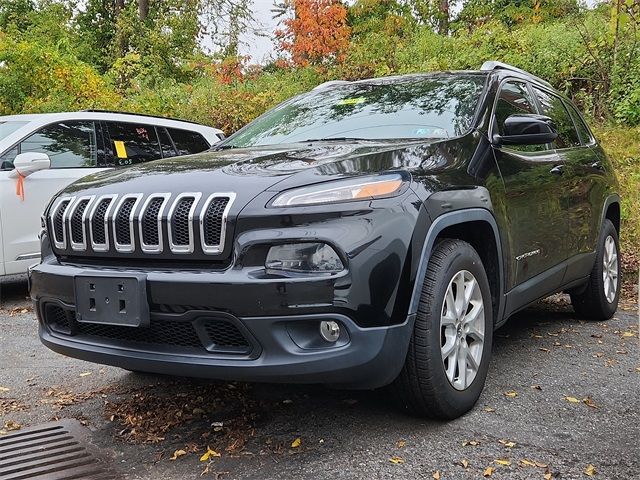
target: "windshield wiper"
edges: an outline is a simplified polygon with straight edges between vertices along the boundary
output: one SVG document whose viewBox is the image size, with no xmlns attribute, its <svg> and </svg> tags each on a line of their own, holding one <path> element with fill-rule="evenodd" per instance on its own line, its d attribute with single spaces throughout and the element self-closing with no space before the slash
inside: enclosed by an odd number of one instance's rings
<svg viewBox="0 0 640 480">
<path fill-rule="evenodd" d="M 224 144 L 226 145 L 221 145 L 217 146 L 215 145 L 210 149 L 213 151 L 227 150 L 228 149 L 239 148 L 234 145 L 228 145 Z"/>
<path fill-rule="evenodd" d="M 301 143 L 321 142 L 340 141 L 372 141 L 372 139 L 363 138 L 357 137 L 326 137 L 328 138 L 308 139 L 298 142 Z"/>
</svg>

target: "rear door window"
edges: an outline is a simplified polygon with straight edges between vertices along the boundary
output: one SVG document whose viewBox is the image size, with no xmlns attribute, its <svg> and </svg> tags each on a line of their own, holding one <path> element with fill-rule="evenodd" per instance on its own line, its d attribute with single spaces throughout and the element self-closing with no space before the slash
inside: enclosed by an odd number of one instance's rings
<svg viewBox="0 0 640 480">
<path fill-rule="evenodd" d="M 201 134 L 192 131 L 179 129 L 167 128 L 168 131 L 171 137 L 179 155 L 185 155 L 199 153 L 210 148 L 209 144 Z"/>
<path fill-rule="evenodd" d="M 174 148 L 173 144 L 165 127 L 157 127 L 157 130 L 162 152 L 163 158 L 167 158 L 176 156 L 176 152 Z"/>
<path fill-rule="evenodd" d="M 564 102 L 567 107 L 576 127 L 582 144 L 587 145 L 593 143 L 594 140 L 591 132 L 578 111 L 570 102 Z"/>
<path fill-rule="evenodd" d="M 64 168 L 97 167 L 97 147 L 95 125 L 93 121 L 69 121 L 54 124 L 44 127 L 21 142 L 19 149 L 20 153 L 33 152 L 47 153 L 51 161 L 51 168 Z"/>
<path fill-rule="evenodd" d="M 553 147 L 557 149 L 572 148 L 580 145 L 580 139 L 573 122 L 562 100 L 557 96 L 534 87 L 534 91 L 540 103 L 541 109 L 541 113 L 551 118 L 557 129 L 558 136 L 553 143 Z"/>
<path fill-rule="evenodd" d="M 145 162 L 161 158 L 161 150 L 156 131 L 154 126 L 150 125 L 132 123 L 112 122 L 105 122 L 106 128 L 110 139 L 111 149 L 117 166 L 126 166 Z"/>
</svg>

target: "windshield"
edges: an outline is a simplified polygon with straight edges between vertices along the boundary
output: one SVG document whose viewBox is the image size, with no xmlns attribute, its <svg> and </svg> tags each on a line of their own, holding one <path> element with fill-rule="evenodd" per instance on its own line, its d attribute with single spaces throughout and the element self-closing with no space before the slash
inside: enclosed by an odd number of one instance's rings
<svg viewBox="0 0 640 480">
<path fill-rule="evenodd" d="M 2 140 L 21 127 L 27 124 L 29 122 L 15 121 L 0 121 L 0 141 Z"/>
<path fill-rule="evenodd" d="M 372 140 L 397 139 L 440 139 L 462 135 L 469 130 L 485 78 L 477 75 L 457 75 L 446 76 L 418 77 L 377 83 L 353 83 L 337 87 L 316 90 L 294 98 L 272 109 L 231 136 L 221 147 L 243 147 L 301 142 L 311 140 L 334 140 L 354 138 Z"/>
</svg>

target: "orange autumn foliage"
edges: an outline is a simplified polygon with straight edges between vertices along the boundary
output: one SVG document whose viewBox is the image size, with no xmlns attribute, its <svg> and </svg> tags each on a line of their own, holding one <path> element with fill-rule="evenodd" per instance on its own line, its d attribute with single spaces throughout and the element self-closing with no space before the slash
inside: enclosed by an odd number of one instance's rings
<svg viewBox="0 0 640 480">
<path fill-rule="evenodd" d="M 292 62 L 298 66 L 305 66 L 311 64 L 320 64 L 329 61 L 335 61 L 339 63 L 344 60 L 349 42 L 351 30 L 347 23 L 347 10 L 340 0 L 286 0 L 285 4 L 289 10 L 293 12 L 293 17 L 283 20 L 284 29 L 279 29 L 275 32 L 280 51 L 287 51 L 291 56 Z"/>
</svg>

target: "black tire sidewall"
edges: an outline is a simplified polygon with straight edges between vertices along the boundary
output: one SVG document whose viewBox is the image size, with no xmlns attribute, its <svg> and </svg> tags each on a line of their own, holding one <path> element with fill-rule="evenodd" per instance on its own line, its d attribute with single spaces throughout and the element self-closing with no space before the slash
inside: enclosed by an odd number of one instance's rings
<svg viewBox="0 0 640 480">
<path fill-rule="evenodd" d="M 621 287 L 620 264 L 620 257 L 619 240 L 617 232 L 611 221 L 607 219 L 604 222 L 601 230 L 596 257 L 596 262 L 593 274 L 596 274 L 597 284 L 597 291 L 594 292 L 597 296 L 598 301 L 606 317 L 611 318 L 617 309 Z M 607 301 L 604 289 L 604 282 L 602 277 L 604 268 L 603 263 L 605 248 L 605 240 L 610 236 L 613 238 L 618 256 L 618 281 L 614 301 L 610 303 Z"/>
<path fill-rule="evenodd" d="M 454 252 L 447 256 L 445 265 L 436 272 L 436 286 L 431 292 L 431 305 L 430 312 L 422 318 L 417 318 L 417 321 L 429 322 L 428 331 L 429 338 L 427 343 L 429 363 L 434 366 L 432 373 L 433 388 L 437 389 L 439 400 L 450 417 L 456 417 L 471 409 L 478 399 L 484 386 L 489 366 L 491 354 L 493 333 L 493 319 L 490 288 L 486 274 L 479 256 L 472 246 L 464 242 L 457 241 Z M 454 388 L 448 380 L 441 357 L 440 318 L 447 289 L 452 278 L 463 269 L 472 273 L 478 282 L 482 294 L 485 313 L 485 334 L 483 351 L 479 368 L 472 384 L 466 389 L 461 391 Z"/>
</svg>

